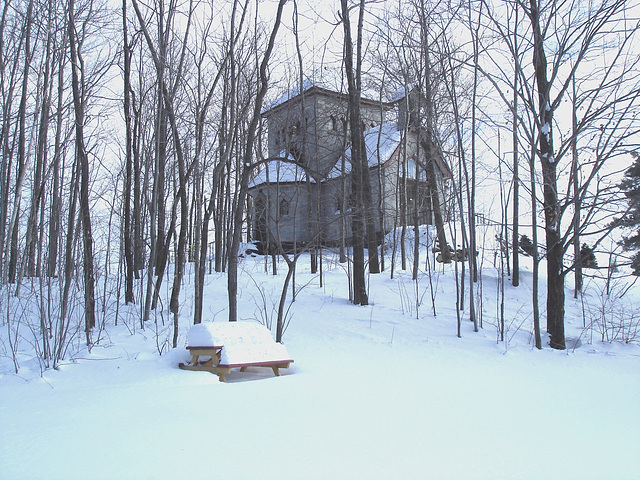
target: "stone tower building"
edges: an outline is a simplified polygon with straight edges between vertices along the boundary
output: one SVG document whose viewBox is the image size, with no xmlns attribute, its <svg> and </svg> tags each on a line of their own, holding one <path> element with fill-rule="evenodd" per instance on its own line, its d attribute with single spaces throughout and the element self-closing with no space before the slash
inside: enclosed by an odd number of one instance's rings
<svg viewBox="0 0 640 480">
<path fill-rule="evenodd" d="M 351 168 L 347 112 L 348 96 L 307 80 L 303 85 L 287 93 L 262 111 L 268 128 L 268 158 L 264 167 L 251 182 L 249 193 L 252 201 L 251 224 L 254 240 L 264 249 L 301 249 L 308 245 L 329 245 L 348 244 L 351 236 L 349 198 L 351 190 L 349 175 Z M 376 228 L 380 236 L 398 224 L 398 214 L 415 217 L 416 209 L 422 223 L 430 223 L 432 208 L 443 208 L 449 169 L 439 156 L 435 159 L 436 183 L 439 190 L 440 205 L 433 206 L 427 193 L 429 182 L 426 175 L 424 132 L 410 126 L 411 110 L 406 107 L 413 104 L 403 94 L 395 96 L 392 102 L 382 102 L 366 99 L 361 99 L 361 113 L 365 138 L 374 205 L 377 205 Z M 384 121 L 395 109 L 396 115 L 393 122 Z"/>
</svg>

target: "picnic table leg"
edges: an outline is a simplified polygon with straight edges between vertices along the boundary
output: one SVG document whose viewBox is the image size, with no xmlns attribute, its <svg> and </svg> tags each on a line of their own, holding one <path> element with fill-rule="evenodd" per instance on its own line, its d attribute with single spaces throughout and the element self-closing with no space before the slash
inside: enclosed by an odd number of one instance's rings
<svg viewBox="0 0 640 480">
<path fill-rule="evenodd" d="M 279 367 L 274 365 L 273 367 L 272 365 L 272 369 L 274 373 L 276 376 L 280 376 L 280 374 Z"/>
</svg>

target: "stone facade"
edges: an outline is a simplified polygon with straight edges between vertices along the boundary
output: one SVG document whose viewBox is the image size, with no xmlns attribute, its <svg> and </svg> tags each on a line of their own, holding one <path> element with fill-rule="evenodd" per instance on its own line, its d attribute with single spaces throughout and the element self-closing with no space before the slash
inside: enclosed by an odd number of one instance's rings
<svg viewBox="0 0 640 480">
<path fill-rule="evenodd" d="M 269 163 L 250 183 L 252 238 L 260 244 L 289 249 L 295 246 L 302 248 L 310 243 L 328 245 L 348 243 L 351 236 L 349 209 L 350 181 L 350 154 L 346 96 L 308 82 L 304 86 L 286 94 L 262 112 L 267 124 Z M 398 224 L 398 216 L 408 198 L 407 216 L 411 214 L 411 206 L 418 204 L 420 223 L 430 223 L 432 206 L 427 193 L 427 181 L 424 168 L 427 148 L 423 138 L 415 129 L 401 128 L 409 117 L 402 105 L 411 104 L 401 99 L 394 103 L 384 103 L 362 99 L 361 109 L 372 190 L 373 203 L 377 206 L 376 225 L 379 234 L 386 233 Z M 436 162 L 436 178 L 439 188 L 442 206 L 449 170 L 439 157 Z M 397 111 L 397 122 L 383 123 L 393 108 Z M 412 224 L 414 216 L 410 216 L 408 222 Z M 404 190 L 399 186 L 407 184 Z"/>
</svg>

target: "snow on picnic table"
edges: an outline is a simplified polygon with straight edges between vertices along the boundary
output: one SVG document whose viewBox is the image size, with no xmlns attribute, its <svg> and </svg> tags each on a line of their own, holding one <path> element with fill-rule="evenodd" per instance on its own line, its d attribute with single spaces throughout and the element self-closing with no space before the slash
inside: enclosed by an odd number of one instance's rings
<svg viewBox="0 0 640 480">
<path fill-rule="evenodd" d="M 275 342 L 268 329 L 261 324 L 251 321 L 238 321 L 234 322 L 205 322 L 192 326 L 188 333 L 188 345 L 192 347 L 201 347 L 222 346 L 220 362 L 223 365 L 233 365 L 253 363 L 284 361 L 289 361 L 290 357 L 284 345 Z"/>
</svg>

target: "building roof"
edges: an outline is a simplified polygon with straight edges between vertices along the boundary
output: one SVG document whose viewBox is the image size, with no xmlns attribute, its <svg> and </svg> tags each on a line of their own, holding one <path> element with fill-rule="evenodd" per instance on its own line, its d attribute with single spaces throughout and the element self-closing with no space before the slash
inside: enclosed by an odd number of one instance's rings
<svg viewBox="0 0 640 480">
<path fill-rule="evenodd" d="M 270 183 L 275 184 L 302 182 L 307 180 L 306 172 L 304 168 L 297 164 L 295 159 L 292 154 L 282 150 L 278 159 L 268 160 L 265 167 L 251 180 L 248 186 L 250 188 L 254 188 L 264 184 Z M 310 182 L 315 184 L 315 180 L 310 175 Z"/>
<path fill-rule="evenodd" d="M 407 93 L 412 91 L 416 88 L 414 84 L 407 84 L 409 85 L 399 87 L 392 95 L 390 101 L 390 103 L 396 103 L 403 99 L 407 96 Z"/>
<path fill-rule="evenodd" d="M 372 128 L 364 132 L 367 160 L 369 168 L 375 167 L 383 164 L 387 162 L 397 150 L 402 140 L 402 133 L 395 122 L 389 122 Z M 340 177 L 343 173 L 348 174 L 351 170 L 351 146 L 348 146 L 344 154 L 344 158 L 346 159 L 344 171 L 342 173 L 342 156 L 336 163 L 326 178 L 328 179 Z"/>
<path fill-rule="evenodd" d="M 271 111 L 304 93 L 310 93 L 312 90 L 330 95 L 346 97 L 347 93 L 345 90 L 345 86 L 341 77 L 330 78 L 332 77 L 325 72 L 315 72 L 312 77 L 306 77 L 303 81 L 301 85 L 299 84 L 289 90 L 272 102 L 263 108 L 261 112 L 263 115 Z M 363 92 L 360 102 L 372 102 L 379 103 L 375 92 Z M 390 106 L 386 101 L 385 104 Z"/>
<path fill-rule="evenodd" d="M 315 81 L 310 78 L 305 78 L 301 85 L 299 84 L 289 90 L 274 101 L 265 107 L 263 109 L 261 113 L 264 114 L 296 97 L 303 92 L 307 92 L 314 87 L 321 88 L 327 90 L 331 90 L 333 89 L 322 81 Z"/>
</svg>

